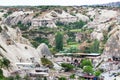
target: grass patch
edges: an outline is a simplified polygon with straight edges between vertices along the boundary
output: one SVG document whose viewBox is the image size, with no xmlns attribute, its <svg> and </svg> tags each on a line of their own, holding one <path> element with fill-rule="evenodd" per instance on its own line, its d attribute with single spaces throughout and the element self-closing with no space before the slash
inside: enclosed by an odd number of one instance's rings
<svg viewBox="0 0 120 80">
<path fill-rule="evenodd" d="M 81 32 L 81 29 L 73 29 L 71 30 L 69 31 L 71 32 Z"/>
<path fill-rule="evenodd" d="M 64 48 L 76 47 L 80 46 L 79 45 L 79 43 L 75 42 L 69 42 L 68 45 L 64 46 Z"/>
</svg>

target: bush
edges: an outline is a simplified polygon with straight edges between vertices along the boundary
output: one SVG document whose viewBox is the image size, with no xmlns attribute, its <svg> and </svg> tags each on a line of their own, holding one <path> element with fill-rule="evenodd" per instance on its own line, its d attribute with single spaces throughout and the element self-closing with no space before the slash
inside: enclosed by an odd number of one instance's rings
<svg viewBox="0 0 120 80">
<path fill-rule="evenodd" d="M 72 64 L 66 63 L 62 63 L 61 65 L 64 69 L 65 67 L 65 71 L 69 71 L 73 70 L 74 66 Z"/>
<path fill-rule="evenodd" d="M 57 80 L 67 80 L 65 77 L 61 77 Z"/>
<path fill-rule="evenodd" d="M 3 68 L 7 68 L 7 70 L 10 66 L 10 61 L 6 58 L 5 57 L 0 60 L 1 62 L 0 61 L 0 66 Z"/>
<path fill-rule="evenodd" d="M 99 75 L 100 77 L 101 73 L 98 69 L 98 71 L 96 71 L 95 70 L 94 75 L 98 77 Z"/>
<path fill-rule="evenodd" d="M 75 79 L 75 74 L 71 74 L 73 75 L 70 75 L 70 79 Z"/>
<path fill-rule="evenodd" d="M 51 48 L 50 47 L 50 51 L 54 56 L 57 52 L 57 51 L 55 47 Z"/>
<path fill-rule="evenodd" d="M 87 47 L 85 47 L 85 51 L 83 52 L 88 53 L 99 53 L 103 51 L 98 47 L 100 46 L 100 42 L 99 41 L 95 39 L 91 45 Z M 88 42 L 89 42 L 89 41 L 88 40 Z"/>
<path fill-rule="evenodd" d="M 33 47 L 37 48 L 39 45 L 39 43 L 35 41 L 31 41 L 31 43 L 33 46 Z"/>
<path fill-rule="evenodd" d="M 3 77 L 3 72 L 1 68 L 0 71 L 0 78 Z"/>
<path fill-rule="evenodd" d="M 55 37 L 55 42 L 56 46 L 55 44 L 56 50 L 60 51 L 63 50 L 63 34 L 59 32 L 58 32 Z"/>
<path fill-rule="evenodd" d="M 79 52 L 78 48 L 76 47 L 70 47 L 70 53 L 75 53 Z"/>
<path fill-rule="evenodd" d="M 41 61 L 43 66 L 48 66 L 46 67 L 52 68 L 53 67 L 53 63 L 49 60 L 46 58 L 41 58 Z"/>
<path fill-rule="evenodd" d="M 48 45 L 49 45 L 49 42 L 47 38 L 35 37 L 37 38 L 33 39 L 35 41 L 39 43 L 40 45 L 40 43 L 44 43 Z"/>
<path fill-rule="evenodd" d="M 4 14 L 3 17 L 6 18 L 8 17 L 8 14 Z"/>
<path fill-rule="evenodd" d="M 93 44 L 90 46 L 90 52 L 93 53 L 99 53 L 99 46 L 100 44 L 98 40 L 94 40 Z"/>
<path fill-rule="evenodd" d="M 79 29 L 83 27 L 86 23 L 87 22 L 85 22 L 81 20 L 73 23 L 64 24 L 66 23 L 63 22 L 57 22 L 56 25 L 59 26 L 63 26 L 63 29 L 66 30 L 75 29 Z"/>
<path fill-rule="evenodd" d="M 88 59 L 83 59 L 81 62 L 80 67 L 83 68 L 84 66 L 88 66 L 93 67 L 92 62 Z"/>
<path fill-rule="evenodd" d="M 92 75 L 94 71 L 93 70 L 91 66 L 84 66 L 83 69 L 83 71 L 89 74 L 92 73 Z"/>
<path fill-rule="evenodd" d="M 20 29 L 21 30 L 25 31 L 26 30 L 30 27 L 30 23 L 29 23 L 26 25 L 24 25 L 20 20 L 17 24 L 17 25 Z"/>
<path fill-rule="evenodd" d="M 44 43 L 48 45 L 48 47 L 51 47 L 51 45 L 49 45 L 49 42 L 47 38 L 36 37 L 36 38 L 31 41 L 31 43 L 33 46 L 33 47 L 37 48 L 38 47 L 40 43 Z"/>
<path fill-rule="evenodd" d="M 21 78 L 19 74 L 17 74 L 15 78 L 17 80 L 21 80 Z"/>
<path fill-rule="evenodd" d="M 12 76 L 10 76 L 5 79 L 7 80 L 14 80 L 16 79 Z"/>
</svg>

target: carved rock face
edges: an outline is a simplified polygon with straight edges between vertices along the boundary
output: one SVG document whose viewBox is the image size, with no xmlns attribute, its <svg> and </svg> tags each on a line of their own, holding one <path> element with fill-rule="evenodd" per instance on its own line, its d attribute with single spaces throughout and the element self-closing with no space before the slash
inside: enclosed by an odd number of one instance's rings
<svg viewBox="0 0 120 80">
<path fill-rule="evenodd" d="M 52 55 L 49 50 L 48 46 L 44 43 L 43 43 L 39 45 L 37 49 L 38 52 L 41 57 L 47 56 L 45 57 L 51 57 Z"/>
<path fill-rule="evenodd" d="M 111 57 L 112 56 L 120 56 L 120 37 L 119 39 L 120 35 L 120 31 L 116 31 L 109 39 L 106 44 L 106 49 L 105 47 L 104 54 L 105 54 Z"/>
</svg>

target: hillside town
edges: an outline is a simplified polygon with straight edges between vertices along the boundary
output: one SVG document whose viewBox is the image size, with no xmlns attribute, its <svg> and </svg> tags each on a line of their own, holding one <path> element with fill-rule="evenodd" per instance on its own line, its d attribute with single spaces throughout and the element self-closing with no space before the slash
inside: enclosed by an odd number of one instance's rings
<svg viewBox="0 0 120 80">
<path fill-rule="evenodd" d="M 120 8 L 118 7 L 96 6 L 97 7 L 91 6 L 42 6 L 20 7 L 2 7 L 1 5 L 0 10 L 0 80 L 120 80 Z"/>
</svg>

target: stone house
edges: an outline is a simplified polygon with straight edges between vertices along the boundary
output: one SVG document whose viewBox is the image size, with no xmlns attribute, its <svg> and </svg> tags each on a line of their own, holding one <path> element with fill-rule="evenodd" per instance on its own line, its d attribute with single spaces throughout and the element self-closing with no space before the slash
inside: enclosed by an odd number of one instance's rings
<svg viewBox="0 0 120 80">
<path fill-rule="evenodd" d="M 56 27 L 55 22 L 54 24 L 53 20 L 45 18 L 44 19 L 40 19 L 36 18 L 38 19 L 33 19 L 32 22 L 32 26 L 37 27 L 38 29 L 38 25 L 40 27 L 50 27 L 51 28 Z"/>
</svg>

